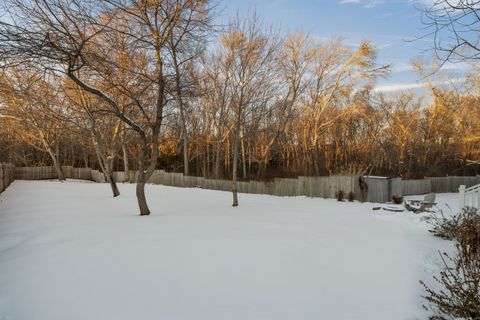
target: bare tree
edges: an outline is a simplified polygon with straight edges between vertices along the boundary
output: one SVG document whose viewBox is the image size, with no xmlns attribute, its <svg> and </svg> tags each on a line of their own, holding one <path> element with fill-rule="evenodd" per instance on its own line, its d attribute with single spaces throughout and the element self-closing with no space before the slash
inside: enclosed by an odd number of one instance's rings
<svg viewBox="0 0 480 320">
<path fill-rule="evenodd" d="M 24 68 L 18 67 L 7 73 L 5 72 L 0 78 L 0 95 L 1 99 L 5 105 L 2 112 L 2 117 L 8 121 L 15 129 L 15 131 L 22 140 L 38 150 L 47 152 L 51 159 L 59 180 L 62 181 L 66 180 L 59 158 L 59 144 L 66 131 L 66 124 L 60 120 L 65 114 L 64 106 L 65 100 L 58 83 L 58 79 L 50 75 L 45 76 L 33 68 L 26 67 Z"/>
<path fill-rule="evenodd" d="M 281 79 L 283 85 L 278 93 L 279 99 L 276 100 L 271 113 L 273 119 L 270 125 L 268 125 L 259 133 L 266 137 L 266 142 L 262 147 L 258 166 L 257 179 L 261 176 L 267 165 L 270 155 L 272 147 L 276 144 L 281 135 L 285 132 L 287 126 L 293 119 L 296 110 L 295 108 L 305 90 L 306 86 L 305 80 L 311 58 L 311 52 L 308 44 L 310 40 L 304 35 L 300 33 L 292 34 L 284 41 L 279 60 L 279 72 L 277 76 Z"/>
<path fill-rule="evenodd" d="M 232 166 L 232 181 L 233 207 L 238 206 L 238 186 L 237 181 L 240 143 L 241 143 L 242 128 L 254 109 L 262 106 L 268 100 L 269 92 L 267 84 L 273 77 L 274 62 L 279 46 L 278 36 L 271 32 L 265 33 L 262 29 L 259 19 L 254 13 L 245 19 L 237 18 L 221 38 L 222 49 L 230 68 L 228 72 L 229 76 L 228 90 L 231 97 L 229 104 L 233 116 L 232 125 L 234 141 L 232 148 L 233 159 Z"/>
<path fill-rule="evenodd" d="M 206 26 L 210 24 L 209 17 L 205 15 L 198 15 L 204 10 L 202 2 L 197 3 L 198 8 L 193 10 L 180 21 L 174 31 L 169 34 L 167 46 L 170 53 L 171 63 L 174 74 L 174 95 L 178 108 L 183 139 L 183 160 L 184 174 L 189 176 L 189 134 L 186 114 L 188 111 L 188 97 L 193 95 L 193 88 L 195 85 L 195 80 L 191 72 L 192 66 L 204 50 L 209 32 Z M 197 29 L 204 29 L 200 33 Z M 194 11 L 198 11 L 196 16 Z"/>
<path fill-rule="evenodd" d="M 9 21 L 3 20 L 0 24 L 0 53 L 6 56 L 9 61 L 22 58 L 44 64 L 64 73 L 83 90 L 100 98 L 107 104 L 115 115 L 136 132 L 140 139 L 141 145 L 138 156 L 138 171 L 136 193 L 141 216 L 150 214 L 145 195 L 145 185 L 156 168 L 159 152 L 159 138 L 165 107 L 168 102 L 167 82 L 168 58 L 167 44 L 172 34 L 177 34 L 176 29 L 189 19 L 195 19 L 197 28 L 189 29 L 192 33 L 205 25 L 201 23 L 208 15 L 208 5 L 207 1 L 171 0 L 156 1 L 124 0 L 105 0 L 98 6 L 88 1 L 68 0 L 45 0 L 31 1 L 11 0 L 6 2 L 6 9 L 10 15 Z"/>
<path fill-rule="evenodd" d="M 81 135 L 92 141 L 100 168 L 106 178 L 112 189 L 113 197 L 119 196 L 120 192 L 114 179 L 113 172 L 113 163 L 119 152 L 122 136 L 122 122 L 110 112 L 106 112 L 107 107 L 95 96 L 89 94 L 68 80 L 63 86 L 65 93 L 71 104 L 72 114 L 63 121 L 67 122 L 71 122 L 77 126 L 81 132 Z"/>
<path fill-rule="evenodd" d="M 426 32 L 421 38 L 426 39 L 433 38 L 434 48 L 437 58 L 444 62 L 456 62 L 468 60 L 476 60 L 480 59 L 480 35 L 479 31 L 480 25 L 480 1 L 472 0 L 435 0 L 432 4 L 422 9 L 422 22 L 424 23 Z"/>
</svg>

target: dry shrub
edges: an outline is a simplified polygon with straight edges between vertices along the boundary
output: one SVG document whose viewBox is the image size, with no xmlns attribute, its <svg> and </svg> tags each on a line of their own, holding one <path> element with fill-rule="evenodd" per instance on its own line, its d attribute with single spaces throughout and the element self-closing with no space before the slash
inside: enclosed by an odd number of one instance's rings
<svg viewBox="0 0 480 320">
<path fill-rule="evenodd" d="M 392 196 L 392 202 L 395 204 L 402 204 L 404 200 L 405 199 L 401 196 Z"/>
<path fill-rule="evenodd" d="M 440 272 L 439 276 L 434 277 L 435 281 L 443 287 L 439 290 L 434 290 L 421 281 L 426 293 L 425 298 L 429 304 L 423 307 L 435 313 L 430 319 L 440 320 L 441 319 L 463 319 L 480 320 L 480 256 L 479 252 L 466 256 L 461 253 L 465 250 L 460 243 L 457 246 L 457 256 L 452 258 L 446 254 L 441 255 L 444 265 L 444 269 Z"/>
<path fill-rule="evenodd" d="M 434 234 L 444 238 L 452 238 L 457 241 L 456 248 L 456 254 L 454 259 L 446 254 L 441 255 L 444 265 L 444 269 L 433 279 L 442 286 L 440 290 L 435 290 L 429 287 L 423 282 L 421 282 L 425 290 L 426 294 L 425 298 L 428 302 L 428 306 L 423 306 L 427 309 L 433 311 L 434 315 L 430 319 L 465 319 L 480 320 L 480 217 L 476 209 L 468 208 L 458 215 L 448 219 L 443 217 L 440 224 L 437 223 Z"/>
<path fill-rule="evenodd" d="M 461 254 L 465 259 L 478 258 L 480 255 L 480 215 L 476 214 L 472 215 L 470 219 L 461 225 L 457 233 L 457 240 L 461 249 Z"/>
<path fill-rule="evenodd" d="M 339 202 L 343 202 L 344 200 L 345 194 L 343 190 L 340 190 L 336 192 L 336 197 Z"/>
<path fill-rule="evenodd" d="M 443 211 L 440 211 L 440 216 L 436 215 L 432 216 L 429 222 L 432 226 L 432 229 L 429 230 L 433 235 L 441 238 L 447 240 L 452 240 L 457 239 L 460 231 L 465 229 L 472 225 L 478 225 L 478 221 L 480 220 L 480 216 L 475 208 L 466 208 L 459 214 L 448 217 L 444 215 Z"/>
<path fill-rule="evenodd" d="M 350 191 L 348 195 L 348 200 L 349 202 L 353 202 L 355 198 L 355 196 L 354 192 Z"/>
</svg>

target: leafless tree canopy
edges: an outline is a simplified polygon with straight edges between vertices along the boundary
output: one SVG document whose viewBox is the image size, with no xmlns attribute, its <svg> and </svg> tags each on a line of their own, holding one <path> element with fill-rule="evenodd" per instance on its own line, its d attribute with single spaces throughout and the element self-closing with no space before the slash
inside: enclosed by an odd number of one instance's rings
<svg viewBox="0 0 480 320">
<path fill-rule="evenodd" d="M 480 1 L 472 0 L 437 0 L 430 6 L 423 10 L 423 20 L 427 33 L 424 38 L 433 37 L 434 48 L 438 58 L 442 61 L 447 61 L 456 62 L 466 60 L 476 60 L 480 58 Z"/>
</svg>

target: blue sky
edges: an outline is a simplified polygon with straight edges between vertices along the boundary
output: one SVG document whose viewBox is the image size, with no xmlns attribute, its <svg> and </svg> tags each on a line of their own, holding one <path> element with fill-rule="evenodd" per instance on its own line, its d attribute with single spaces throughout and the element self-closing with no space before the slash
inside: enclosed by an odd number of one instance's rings
<svg viewBox="0 0 480 320">
<path fill-rule="evenodd" d="M 224 0 L 219 3 L 223 9 L 222 20 L 235 15 L 238 11 L 241 15 L 253 8 L 263 19 L 265 25 L 272 25 L 278 28 L 283 32 L 296 31 L 302 31 L 317 39 L 326 39 L 337 36 L 343 37 L 346 44 L 354 46 L 362 40 L 369 40 L 378 48 L 378 60 L 380 64 L 391 64 L 393 68 L 389 79 L 379 80 L 379 88 L 386 92 L 393 92 L 398 89 L 408 88 L 421 90 L 422 82 L 418 75 L 411 71 L 410 61 L 421 54 L 428 60 L 432 57 L 431 47 L 433 43 L 425 39 L 414 41 L 408 41 L 425 33 L 421 20 L 421 13 L 419 9 L 432 4 L 436 0 L 270 0 Z M 469 67 L 465 64 L 446 65 L 445 69 L 455 77 L 460 77 Z"/>
</svg>

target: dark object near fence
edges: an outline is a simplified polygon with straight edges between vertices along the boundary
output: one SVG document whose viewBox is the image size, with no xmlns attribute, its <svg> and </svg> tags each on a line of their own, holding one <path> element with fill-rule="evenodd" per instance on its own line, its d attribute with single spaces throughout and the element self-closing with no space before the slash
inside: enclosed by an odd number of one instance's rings
<svg viewBox="0 0 480 320">
<path fill-rule="evenodd" d="M 336 193 L 336 195 L 337 201 L 342 202 L 344 201 L 344 197 L 345 195 L 344 191 L 340 190 Z"/>
<path fill-rule="evenodd" d="M 348 200 L 349 202 L 353 202 L 355 198 L 355 196 L 354 192 L 349 192 L 348 196 Z"/>
<path fill-rule="evenodd" d="M 392 202 L 395 204 L 402 204 L 404 200 L 405 199 L 401 196 L 392 196 Z"/>
<path fill-rule="evenodd" d="M 365 180 L 361 175 L 358 180 L 359 180 L 359 185 L 361 193 L 361 200 L 362 202 L 366 202 L 367 201 L 368 193 L 368 185 Z"/>
</svg>

